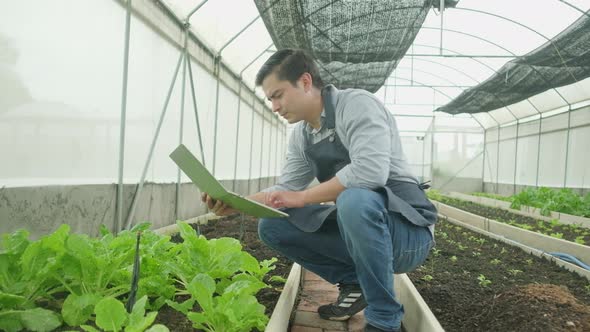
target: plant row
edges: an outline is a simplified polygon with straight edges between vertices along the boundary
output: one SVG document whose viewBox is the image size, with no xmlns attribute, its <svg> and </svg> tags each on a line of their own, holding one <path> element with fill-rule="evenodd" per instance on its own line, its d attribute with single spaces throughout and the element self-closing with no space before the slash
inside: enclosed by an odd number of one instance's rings
<svg viewBox="0 0 590 332">
<path fill-rule="evenodd" d="M 477 215 L 508 224 L 524 229 L 533 231 L 553 237 L 570 241 L 585 245 L 590 244 L 590 229 L 574 224 L 563 224 L 557 218 L 550 221 L 545 221 L 517 214 L 501 209 L 487 206 L 446 196 L 435 190 L 429 190 L 427 194 L 429 198 L 454 207 L 473 213 Z"/>
<path fill-rule="evenodd" d="M 167 305 L 185 314 L 193 323 L 193 327 L 206 331 L 248 331 L 264 328 L 268 320 L 264 313 L 265 309 L 256 299 L 256 293 L 267 286 L 263 281 L 264 276 L 274 268 L 275 258 L 260 262 L 243 250 L 239 241 L 231 238 L 207 239 L 187 224 L 179 222 L 181 243 L 172 243 L 169 238 L 149 230 L 150 225 L 146 223 L 115 235 L 102 226 L 100 237 L 94 238 L 84 235 L 71 233 L 68 225 L 61 225 L 55 232 L 36 241 L 30 241 L 26 229 L 3 235 L 0 241 L 0 330 L 12 332 L 26 329 L 32 331 L 51 331 L 65 324 L 71 327 L 79 327 L 86 331 L 125 331 L 132 332 L 149 331 L 153 332 L 168 331 L 165 326 L 153 323 L 160 308 Z M 133 269 L 138 233 L 140 231 L 139 256 L 139 271 Z M 136 295 L 131 292 L 132 277 L 139 277 Z"/>
<path fill-rule="evenodd" d="M 557 266 L 551 261 L 525 253 L 524 251 L 443 220 L 436 225 L 435 236 L 437 245 L 423 266 L 408 275 L 443 327 L 450 331 L 546 331 L 569 330 L 586 331 L 590 326 L 590 283 L 584 278 Z M 536 288 L 533 296 L 523 296 L 511 301 L 510 293 L 518 293 L 531 287 Z M 576 310 L 581 307 L 585 308 L 580 314 Z M 544 294 L 549 290 L 554 294 Z"/>
<path fill-rule="evenodd" d="M 557 212 L 584 217 L 590 217 L 590 193 L 583 196 L 577 194 L 568 188 L 556 190 L 544 187 L 540 188 L 527 188 L 515 195 L 509 196 L 503 196 L 495 194 L 483 193 L 472 193 L 472 195 L 485 197 L 505 201 L 511 203 L 511 208 L 519 210 L 524 206 L 538 208 L 541 214 L 548 217 L 552 211 Z"/>
</svg>

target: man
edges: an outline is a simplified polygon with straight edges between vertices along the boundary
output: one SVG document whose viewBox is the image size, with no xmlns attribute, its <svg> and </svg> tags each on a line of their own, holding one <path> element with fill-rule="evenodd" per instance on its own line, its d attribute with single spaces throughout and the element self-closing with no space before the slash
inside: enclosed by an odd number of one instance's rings
<svg viewBox="0 0 590 332">
<path fill-rule="evenodd" d="M 436 221 L 436 209 L 427 199 L 417 180 L 409 171 L 393 116 L 373 94 L 359 89 L 338 90 L 332 85 L 324 86 L 314 61 L 303 50 L 283 49 L 273 54 L 261 68 L 256 77 L 256 84 L 262 88 L 272 105 L 273 110 L 295 126 L 288 146 L 287 159 L 278 184 L 249 197 L 275 208 L 286 208 L 289 218 L 263 219 L 259 220 L 259 236 L 264 243 L 333 284 L 338 284 L 340 294 L 334 303 L 320 306 L 317 311 L 323 319 L 346 320 L 365 308 L 366 331 L 399 331 L 404 308 L 396 301 L 393 286 L 393 274 L 411 271 L 423 263 L 433 245 L 433 226 Z M 224 203 L 214 201 L 204 193 L 203 199 L 217 215 L 227 215 L 236 212 Z M 322 184 L 307 188 L 315 177 Z M 335 201 L 335 205 L 324 205 L 319 203 Z"/>
</svg>

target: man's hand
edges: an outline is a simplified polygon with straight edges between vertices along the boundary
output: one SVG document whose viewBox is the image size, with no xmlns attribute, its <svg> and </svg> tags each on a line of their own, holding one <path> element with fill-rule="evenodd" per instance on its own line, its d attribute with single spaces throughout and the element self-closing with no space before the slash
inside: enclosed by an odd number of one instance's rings
<svg viewBox="0 0 590 332">
<path fill-rule="evenodd" d="M 304 191 L 295 191 L 297 192 L 289 191 L 275 191 L 267 194 L 265 198 L 265 204 L 274 208 L 284 208 L 282 207 L 291 208 L 297 208 L 304 207 L 305 203 L 305 195 L 306 195 Z"/>
<path fill-rule="evenodd" d="M 214 199 L 206 193 L 202 193 L 201 198 L 202 202 L 206 203 L 209 209 L 213 212 L 218 216 L 226 216 L 238 213 L 238 210 L 234 209 L 220 200 L 216 200 Z"/>
</svg>

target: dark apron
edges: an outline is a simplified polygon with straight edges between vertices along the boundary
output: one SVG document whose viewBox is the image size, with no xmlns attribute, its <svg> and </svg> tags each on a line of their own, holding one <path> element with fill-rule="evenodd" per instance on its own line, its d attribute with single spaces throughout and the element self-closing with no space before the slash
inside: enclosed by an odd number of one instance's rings
<svg viewBox="0 0 590 332">
<path fill-rule="evenodd" d="M 304 154 L 311 165 L 315 177 L 322 183 L 332 179 L 338 171 L 351 162 L 348 151 L 342 143 L 335 130 L 335 114 L 333 86 L 328 84 L 322 91 L 325 114 L 325 119 L 322 125 L 330 132 L 329 136 L 317 143 L 312 144 L 305 126 L 302 126 L 305 144 Z M 384 187 L 378 188 L 374 191 L 381 193 L 387 200 L 388 211 L 399 214 L 413 224 L 426 227 L 435 223 L 437 219 L 436 209 L 426 197 L 421 186 L 415 183 L 389 180 Z M 313 204 L 300 208 L 291 208 L 284 211 L 290 215 L 289 221 L 303 232 L 316 232 L 326 220 L 336 220 L 336 205 Z"/>
</svg>

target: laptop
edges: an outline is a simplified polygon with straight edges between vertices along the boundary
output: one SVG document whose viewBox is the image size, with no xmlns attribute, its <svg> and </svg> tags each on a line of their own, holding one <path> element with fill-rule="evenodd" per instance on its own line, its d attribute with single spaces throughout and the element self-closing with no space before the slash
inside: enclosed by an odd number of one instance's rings
<svg viewBox="0 0 590 332">
<path fill-rule="evenodd" d="M 170 154 L 170 157 L 201 191 L 206 193 L 214 199 L 222 201 L 235 209 L 252 216 L 261 218 L 280 217 L 290 217 L 287 213 L 270 207 L 232 192 L 224 188 L 193 154 L 189 151 L 187 147 L 181 144 Z"/>
</svg>

